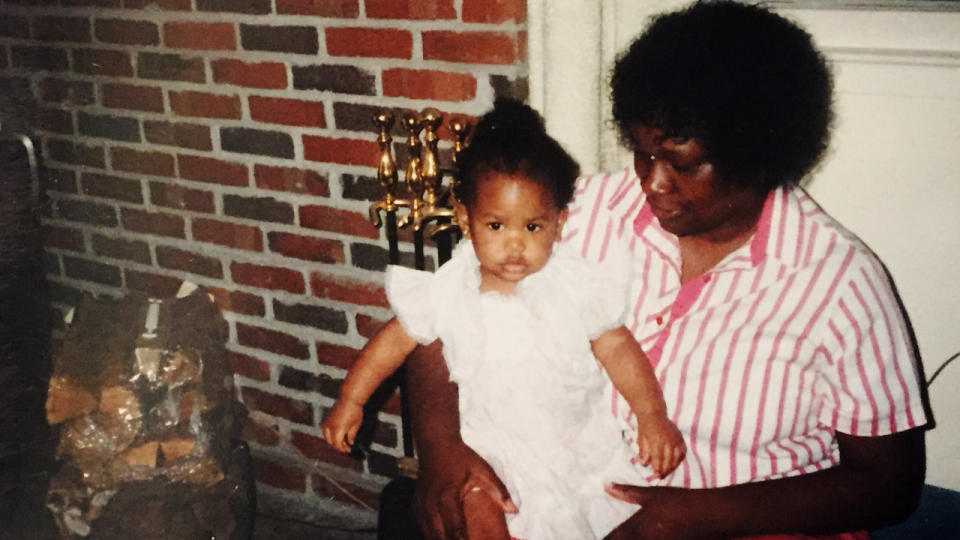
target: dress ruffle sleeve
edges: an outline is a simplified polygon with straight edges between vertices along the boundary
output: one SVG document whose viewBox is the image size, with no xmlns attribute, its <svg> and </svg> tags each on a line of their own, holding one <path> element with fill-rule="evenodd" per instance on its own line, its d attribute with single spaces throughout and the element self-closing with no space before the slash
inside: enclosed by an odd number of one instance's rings
<svg viewBox="0 0 960 540">
<path fill-rule="evenodd" d="M 392 265 L 387 267 L 385 283 L 386 295 L 393 311 L 397 319 L 406 333 L 420 344 L 430 344 L 438 337 L 435 321 L 437 314 L 428 298 L 431 288 L 431 283 L 435 277 L 432 273 L 410 269 L 400 266 Z"/>
<path fill-rule="evenodd" d="M 455 382 L 469 376 L 479 367 L 479 359 L 482 355 L 483 331 L 473 320 L 479 312 L 478 290 L 480 281 L 479 265 L 470 242 L 466 239 L 457 245 L 451 259 L 434 273 L 414 270 L 398 266 L 388 266 L 385 285 L 388 301 L 403 329 L 420 344 L 428 344 L 438 339 L 442 340 L 444 356 L 451 378 Z"/>
<path fill-rule="evenodd" d="M 624 322 L 626 315 L 629 278 L 631 265 L 627 261 L 627 254 L 611 245 L 603 262 L 595 263 L 582 259 L 570 249 L 563 246 L 555 256 L 563 258 L 564 264 L 558 266 L 568 272 L 567 279 L 577 285 L 574 289 L 581 324 L 591 342 L 607 331 L 621 326 Z"/>
</svg>

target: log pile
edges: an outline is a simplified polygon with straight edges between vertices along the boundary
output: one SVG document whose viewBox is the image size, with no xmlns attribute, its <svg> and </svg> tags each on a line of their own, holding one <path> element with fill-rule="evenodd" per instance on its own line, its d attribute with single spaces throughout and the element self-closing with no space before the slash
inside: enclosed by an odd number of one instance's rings
<svg viewBox="0 0 960 540">
<path fill-rule="evenodd" d="M 226 358 L 227 324 L 208 294 L 188 283 L 175 298 L 160 300 L 131 295 L 122 299 L 88 299 L 74 311 L 60 350 L 55 355 L 46 404 L 47 422 L 60 428 L 57 457 L 63 465 L 49 486 L 47 500 L 63 538 L 247 538 L 252 525 L 254 496 L 247 449 L 234 438 L 242 424 L 242 409 L 234 402 L 232 376 Z"/>
</svg>

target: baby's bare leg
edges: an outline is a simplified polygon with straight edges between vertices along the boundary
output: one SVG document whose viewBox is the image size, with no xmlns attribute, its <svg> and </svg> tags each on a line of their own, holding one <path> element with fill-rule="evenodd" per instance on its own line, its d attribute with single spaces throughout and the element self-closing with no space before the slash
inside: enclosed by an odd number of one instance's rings
<svg viewBox="0 0 960 540">
<path fill-rule="evenodd" d="M 474 489 L 463 495 L 463 508 L 466 524 L 467 540 L 510 540 L 510 536 L 507 526 L 504 512 L 492 498 L 479 489 Z"/>
</svg>

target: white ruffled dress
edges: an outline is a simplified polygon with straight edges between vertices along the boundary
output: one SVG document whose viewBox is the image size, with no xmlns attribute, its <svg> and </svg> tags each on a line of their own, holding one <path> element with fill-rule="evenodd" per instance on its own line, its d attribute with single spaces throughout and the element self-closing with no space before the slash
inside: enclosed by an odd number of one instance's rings
<svg viewBox="0 0 960 540">
<path fill-rule="evenodd" d="M 433 274 L 391 265 L 385 285 L 390 302 L 405 332 L 424 345 L 440 338 L 452 382 L 458 383 L 462 438 L 498 472 L 520 513 L 507 516 L 510 532 L 516 539 L 543 540 L 601 538 L 640 508 L 615 499 L 603 492 L 605 481 L 644 484 L 645 469 L 630 464 L 634 452 L 622 436 L 624 428 L 610 412 L 609 381 L 591 351 L 590 340 L 622 324 L 627 277 L 624 265 L 612 256 L 602 265 L 585 262 L 569 248 L 558 244 L 545 268 L 521 281 L 514 295 L 479 292 L 480 278 L 479 263 L 468 239 L 458 245 L 451 260 Z"/>
</svg>

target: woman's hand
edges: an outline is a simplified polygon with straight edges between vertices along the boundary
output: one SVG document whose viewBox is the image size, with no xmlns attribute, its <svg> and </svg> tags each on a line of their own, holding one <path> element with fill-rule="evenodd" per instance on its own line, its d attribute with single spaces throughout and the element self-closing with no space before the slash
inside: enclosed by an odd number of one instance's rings
<svg viewBox="0 0 960 540">
<path fill-rule="evenodd" d="M 696 501 L 697 491 L 678 488 L 654 487 L 643 487 L 618 484 L 610 484 L 604 487 L 607 493 L 618 499 L 639 505 L 637 512 L 608 535 L 607 540 L 632 540 L 637 538 L 652 539 L 692 539 L 709 538 L 710 534 L 699 521 L 707 511 Z"/>
<path fill-rule="evenodd" d="M 426 538 L 430 540 L 462 539 L 467 521 L 482 522 L 502 520 L 502 516 L 482 515 L 465 513 L 464 500 L 468 494 L 472 497 L 484 496 L 493 501 L 493 505 L 473 505 L 470 511 L 479 512 L 515 513 L 517 509 L 509 497 L 509 493 L 491 467 L 465 443 L 447 445 L 443 452 L 435 452 L 432 460 L 421 460 L 415 496 L 415 508 L 420 526 Z"/>
</svg>

